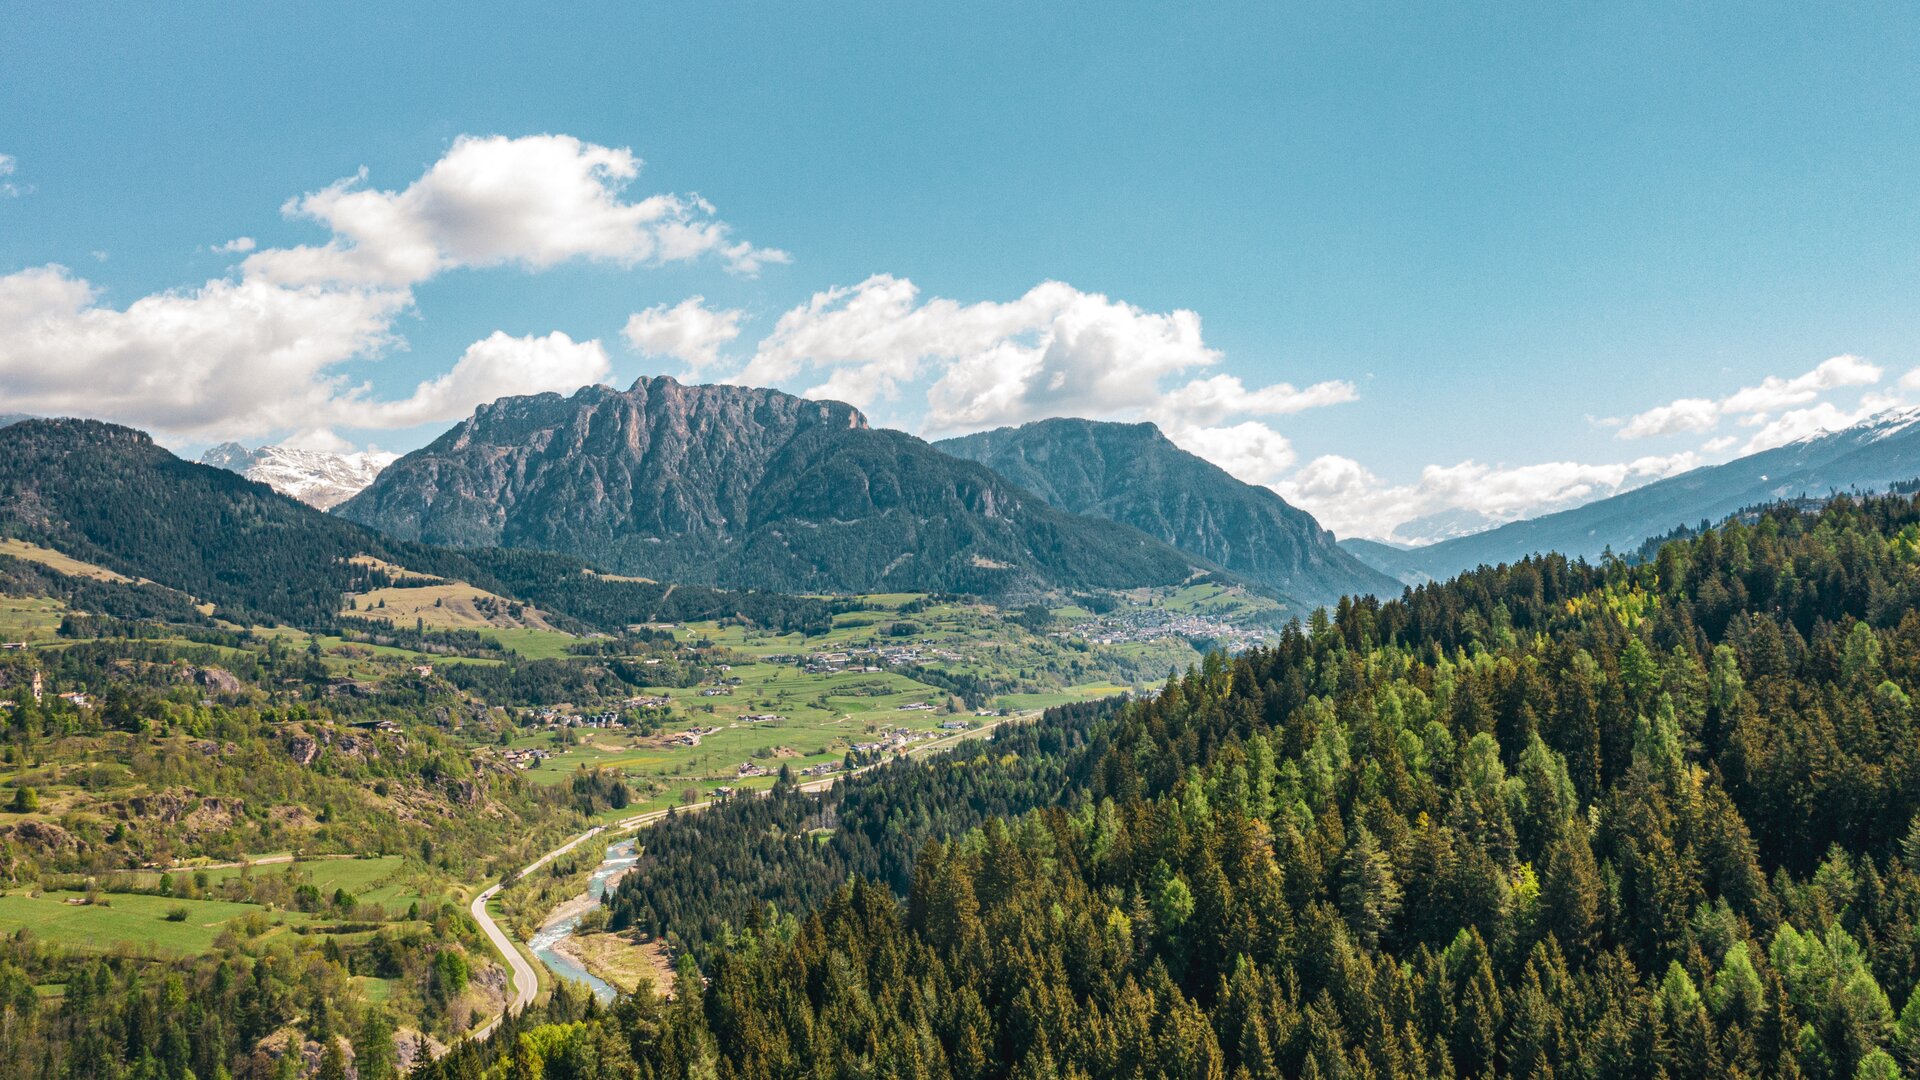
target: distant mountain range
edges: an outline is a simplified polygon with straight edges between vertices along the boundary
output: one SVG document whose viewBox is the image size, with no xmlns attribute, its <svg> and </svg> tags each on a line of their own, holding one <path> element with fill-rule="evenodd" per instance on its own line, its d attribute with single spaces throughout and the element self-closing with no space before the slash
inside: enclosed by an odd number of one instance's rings
<svg viewBox="0 0 1920 1080">
<path fill-rule="evenodd" d="M 379 586 L 387 576 L 464 581 L 508 599 L 536 605 L 568 628 L 618 632 L 631 624 L 737 616 L 768 626 L 824 631 L 831 623 L 826 605 L 816 600 L 612 578 L 566 556 L 488 548 L 456 552 L 386 536 L 316 509 L 227 470 L 181 460 L 138 431 L 94 420 L 29 420 L 0 427 L 0 538 L 19 538 L 152 585 L 97 585 L 87 594 L 89 612 L 134 617 L 203 618 L 195 604 L 233 622 L 328 626 L 342 617 L 343 594 Z M 7 572 L 9 559 L 0 553 L 0 576 Z"/>
<path fill-rule="evenodd" d="M 1340 546 L 1374 568 L 1410 583 L 1447 578 L 1484 564 L 1511 563 L 1530 554 L 1548 551 L 1595 560 L 1609 549 L 1624 556 L 1646 540 L 1681 526 L 1715 523 L 1746 507 L 1805 496 L 1821 497 L 1835 491 L 1883 491 L 1893 484 L 1920 477 L 1920 409 L 1890 411 L 1838 432 L 1821 432 L 1786 445 L 1714 466 L 1706 466 L 1586 505 L 1417 548 L 1403 549 L 1369 540 L 1342 540 Z"/>
<path fill-rule="evenodd" d="M 1219 568 L 1116 522 L 1064 512 L 978 463 L 960 460 L 902 432 L 875 429 L 850 405 L 731 385 L 687 386 L 665 377 L 640 379 L 626 392 L 593 385 L 566 397 L 553 393 L 495 401 L 427 446 L 401 458 L 335 513 L 405 539 L 459 547 L 502 546 L 568 553 L 620 572 L 658 579 L 799 592 L 954 591 L 999 595 L 1057 588 L 1116 588 L 1175 584 Z"/>
<path fill-rule="evenodd" d="M 935 448 L 982 464 L 1062 510 L 1109 519 L 1134 528 L 1307 606 L 1330 604 L 1347 594 L 1397 595 L 1401 583 L 1345 552 L 1311 515 L 1289 504 L 1270 489 L 1244 483 L 1210 462 L 1177 447 L 1153 423 L 1118 423 L 1071 419 L 1050 419 L 937 442 Z"/>
<path fill-rule="evenodd" d="M 322 510 L 330 508 L 360 492 L 399 455 L 381 452 L 341 454 L 270 445 L 251 449 L 232 441 L 212 447 L 200 459 L 200 463 L 233 471 Z"/>
</svg>

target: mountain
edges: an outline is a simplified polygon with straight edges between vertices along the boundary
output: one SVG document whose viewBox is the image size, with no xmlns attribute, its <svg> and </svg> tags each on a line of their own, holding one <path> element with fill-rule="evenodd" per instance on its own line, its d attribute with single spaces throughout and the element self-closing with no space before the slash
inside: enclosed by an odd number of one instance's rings
<svg viewBox="0 0 1920 1080">
<path fill-rule="evenodd" d="M 238 443 L 229 442 L 210 448 L 200 459 L 200 463 L 234 471 L 319 509 L 329 509 L 364 489 L 397 455 L 380 452 L 341 454 L 277 446 L 249 449 Z"/>
<path fill-rule="evenodd" d="M 1405 584 L 1418 585 L 1437 579 L 1420 569 L 1419 548 L 1408 548 L 1375 540 L 1360 538 L 1347 538 L 1337 541 L 1340 548 L 1371 568 Z"/>
<path fill-rule="evenodd" d="M 1064 511 L 1104 518 L 1129 526 L 1309 606 L 1330 603 L 1347 594 L 1398 595 L 1401 583 L 1342 550 L 1310 514 L 1289 504 L 1271 490 L 1242 482 L 1212 463 L 1179 448 L 1151 423 L 1130 424 L 1059 418 L 944 440 L 933 445 L 950 455 L 978 462 Z"/>
<path fill-rule="evenodd" d="M 497 545 L 569 553 L 622 573 L 662 579 L 801 592 L 948 591 L 995 594 L 1050 588 L 1168 585 L 1214 569 L 1123 525 L 1064 513 L 979 465 L 950 457 L 906 433 L 872 428 L 851 405 L 732 385 L 688 386 L 665 377 L 640 379 L 626 392 L 593 385 L 567 397 L 552 393 L 494 401 L 429 445 L 400 459 L 336 513 L 397 536 L 453 546 Z"/>
<path fill-rule="evenodd" d="M 1679 527 L 1720 521 L 1743 508 L 1805 496 L 1822 496 L 1835 491 L 1883 491 L 1893 484 L 1920 477 L 1920 408 L 1889 411 L 1837 432 L 1819 432 L 1783 446 L 1713 466 L 1703 467 L 1576 508 L 1401 552 L 1373 542 L 1343 540 L 1342 546 L 1367 564 L 1410 583 L 1450 577 L 1478 566 L 1513 562 L 1529 554 L 1548 551 L 1595 560 L 1608 549 L 1624 555 L 1647 539 Z"/>
<path fill-rule="evenodd" d="M 623 630 L 628 624 L 735 616 L 768 626 L 821 632 L 831 624 L 826 605 L 817 600 L 612 578 L 575 559 L 541 553 L 484 549 L 457 552 L 394 538 L 313 508 L 228 470 L 180 460 L 139 431 L 95 420 L 28 420 L 0 428 L 0 538 L 16 538 L 174 593 L 171 605 L 145 586 L 101 584 L 88 594 L 119 606 L 94 605 L 88 611 L 143 618 L 164 608 L 196 618 L 184 597 L 213 606 L 214 614 L 235 622 L 328 626 L 340 619 L 343 595 L 392 584 L 466 583 L 509 600 L 537 606 L 572 629 Z"/>
</svg>

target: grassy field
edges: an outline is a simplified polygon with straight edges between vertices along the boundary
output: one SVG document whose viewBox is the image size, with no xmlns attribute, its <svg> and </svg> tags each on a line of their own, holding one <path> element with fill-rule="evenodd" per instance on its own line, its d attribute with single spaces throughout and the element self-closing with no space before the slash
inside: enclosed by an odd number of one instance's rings
<svg viewBox="0 0 1920 1080">
<path fill-rule="evenodd" d="M 23 929 L 42 941 L 86 951 L 103 951 L 125 947 L 182 955 L 206 952 L 220 932 L 235 920 L 266 910 L 256 905 L 215 900 L 191 900 L 136 894 L 103 895 L 104 904 L 86 905 L 67 902 L 83 898 L 79 892 L 50 892 L 30 897 L 24 892 L 0 893 L 0 933 L 10 934 Z M 307 917 L 295 912 L 277 912 L 272 917 L 290 922 L 305 921 Z M 185 911 L 186 919 L 172 922 L 167 916 L 174 911 Z"/>
<path fill-rule="evenodd" d="M 401 625 L 421 624 L 434 629 L 530 629 L 551 631 L 551 626 L 540 611 L 530 605 L 522 605 L 464 582 L 449 582 L 444 584 L 395 586 L 352 595 L 353 607 L 341 613 L 363 618 L 378 619 Z M 511 614 L 517 607 L 519 615 Z"/>
<path fill-rule="evenodd" d="M 0 539 L 0 554 L 42 564 L 55 571 L 66 575 L 104 581 L 125 583 L 135 580 L 112 570 L 68 556 L 58 551 L 15 538 Z"/>
<path fill-rule="evenodd" d="M 0 641 L 36 641 L 54 636 L 67 610 L 60 600 L 42 597 L 22 597 L 0 596 Z"/>
</svg>

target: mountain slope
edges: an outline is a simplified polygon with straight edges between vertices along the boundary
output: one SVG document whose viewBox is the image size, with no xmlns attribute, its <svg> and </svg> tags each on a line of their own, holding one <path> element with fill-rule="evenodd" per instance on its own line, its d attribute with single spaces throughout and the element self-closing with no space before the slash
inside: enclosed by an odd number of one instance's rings
<svg viewBox="0 0 1920 1080">
<path fill-rule="evenodd" d="M 241 623 L 333 624 L 340 615 L 343 595 L 421 575 L 469 585 L 561 615 L 574 625 L 617 631 L 632 623 L 736 615 L 764 625 L 822 630 L 830 623 L 825 605 L 815 600 L 613 579 L 592 573 L 579 560 L 526 552 L 483 550 L 457 552 L 392 538 L 315 509 L 224 469 L 180 460 L 136 430 L 86 420 L 30 420 L 0 428 L 0 537 L 18 537 L 132 578 L 147 580 L 214 605 L 219 616 Z M 122 598 L 143 611 L 168 606 L 153 598 Z M 361 555 L 402 570 L 384 571 Z"/>
<path fill-rule="evenodd" d="M 231 441 L 209 449 L 200 459 L 200 463 L 234 471 L 317 508 L 326 510 L 353 496 L 366 487 L 398 455 L 378 452 L 340 454 L 269 445 L 252 450 Z"/>
<path fill-rule="evenodd" d="M 1838 432 L 1821 432 L 1792 443 L 1715 466 L 1707 466 L 1576 508 L 1415 549 L 1384 553 L 1362 543 L 1346 541 L 1342 545 L 1364 562 L 1404 580 L 1443 579 L 1484 564 L 1510 563 L 1535 552 L 1554 551 L 1573 557 L 1596 558 L 1607 550 L 1628 553 L 1648 537 L 1663 534 L 1676 526 L 1719 521 L 1742 508 L 1804 495 L 1821 496 L 1835 490 L 1876 491 L 1920 475 L 1920 410 L 1901 410 L 1883 414 Z"/>
<path fill-rule="evenodd" d="M 871 428 L 852 406 L 737 386 L 684 386 L 669 378 L 643 378 L 625 392 L 594 385 L 565 398 L 553 393 L 495 401 L 418 452 L 403 457 L 336 513 L 396 536 L 458 546 L 498 545 L 570 553 L 619 572 L 656 578 L 792 591 L 853 592 L 932 589 L 992 594 L 1048 587 L 1119 587 L 1176 583 L 1210 568 L 1130 528 L 1061 512 L 975 463 L 953 459 L 910 435 Z"/>
<path fill-rule="evenodd" d="M 948 454 L 978 462 L 1065 511 L 1115 520 L 1308 605 L 1327 604 L 1346 594 L 1397 595 L 1401 584 L 1343 551 L 1311 515 L 1290 505 L 1270 490 L 1241 482 L 1215 465 L 1176 446 L 1152 423 L 1129 424 L 1060 418 L 940 441 L 934 445 Z"/>
</svg>

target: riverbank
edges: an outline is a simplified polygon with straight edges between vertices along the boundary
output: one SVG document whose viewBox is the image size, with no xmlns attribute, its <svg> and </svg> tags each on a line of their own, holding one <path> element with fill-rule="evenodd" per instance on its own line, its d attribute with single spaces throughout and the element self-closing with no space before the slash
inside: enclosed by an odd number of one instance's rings
<svg viewBox="0 0 1920 1080">
<path fill-rule="evenodd" d="M 635 993 L 641 985 L 650 985 L 656 995 L 671 997 L 674 979 L 673 967 L 664 946 L 657 942 L 638 943 L 623 934 L 598 932 L 572 935 L 554 943 L 553 950 L 624 994 Z"/>
</svg>

